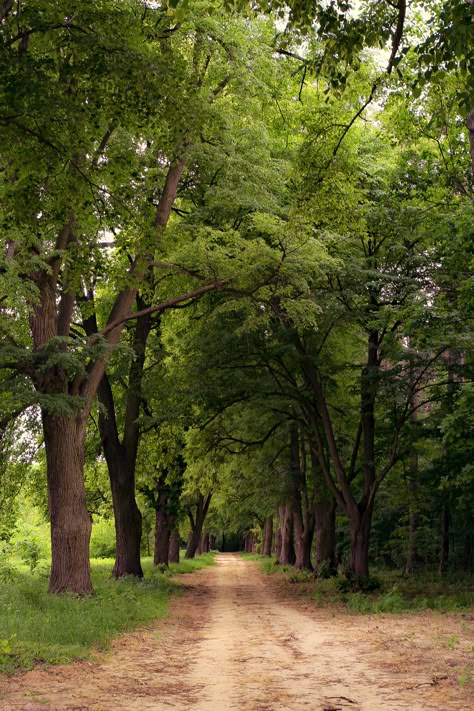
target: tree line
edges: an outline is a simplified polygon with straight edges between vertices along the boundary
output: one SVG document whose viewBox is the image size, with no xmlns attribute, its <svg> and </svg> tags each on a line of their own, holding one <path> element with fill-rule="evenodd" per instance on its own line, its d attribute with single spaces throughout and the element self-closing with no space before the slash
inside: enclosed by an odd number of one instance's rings
<svg viewBox="0 0 474 711">
<path fill-rule="evenodd" d="M 42 484 L 30 474 L 32 463 L 40 463 L 46 475 L 52 550 L 50 592 L 91 592 L 89 549 L 94 493 L 110 497 L 116 532 L 115 576 L 141 575 L 142 514 L 155 516 L 155 563 L 164 564 L 177 556 L 179 524 L 188 519 L 188 556 L 215 543 L 222 530 L 252 536 L 261 528 L 262 548 L 269 553 L 273 522 L 279 521 L 275 544 L 278 560 L 332 574 L 338 564 L 338 531 L 346 530 L 347 574 L 364 578 L 369 572 L 371 533 L 385 510 L 406 517 L 406 570 L 434 557 L 419 545 L 434 513 L 439 521 L 439 568 L 447 569 L 454 531 L 465 531 L 463 560 L 471 561 L 472 347 L 472 113 L 466 99 L 472 86 L 470 40 L 466 41 L 472 3 L 449 2 L 441 10 L 426 3 L 431 31 L 419 32 L 423 19 L 403 3 L 364 3 L 358 17 L 345 2 L 292 5 L 275 26 L 283 6 L 276 2 L 261 16 L 242 3 L 231 10 L 213 2 L 154 4 L 142 2 L 5 2 L 1 3 L 0 204 L 4 245 L 0 262 L 2 536 L 11 531 L 11 503 L 25 482 L 38 491 Z M 109 486 L 98 477 L 96 465 L 107 467 Z M 444 31 L 454 17 L 461 21 L 449 36 Z"/>
</svg>

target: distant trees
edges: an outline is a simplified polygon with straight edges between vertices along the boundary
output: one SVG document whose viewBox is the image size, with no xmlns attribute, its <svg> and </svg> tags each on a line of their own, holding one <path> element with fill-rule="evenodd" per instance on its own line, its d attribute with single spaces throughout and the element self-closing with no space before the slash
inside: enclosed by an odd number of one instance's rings
<svg viewBox="0 0 474 711">
<path fill-rule="evenodd" d="M 0 434 L 3 511 L 15 497 L 22 474 L 14 426 L 32 431 L 23 412 L 40 411 L 46 459 L 52 546 L 51 592 L 90 592 L 89 549 L 91 518 L 83 479 L 89 419 L 96 414 L 101 447 L 109 472 L 117 539 L 114 575 L 140 574 L 141 512 L 136 501 L 136 481 L 156 514 L 156 563 L 167 563 L 171 535 L 175 551 L 179 517 L 188 516 L 192 528 L 187 555 L 193 555 L 201 543 L 205 516 L 242 534 L 258 531 L 267 555 L 274 528 L 280 560 L 327 573 L 336 569 L 336 510 L 348 523 L 350 546 L 348 569 L 354 577 L 367 576 L 376 499 L 388 479 L 408 470 L 411 550 L 415 557 L 417 497 L 432 501 L 442 525 L 440 569 L 447 568 L 453 517 L 469 530 L 469 464 L 462 443 L 469 436 L 472 353 L 470 270 L 473 211 L 469 111 L 472 60 L 461 19 L 470 16 L 473 4 L 452 0 L 437 11 L 423 41 L 409 50 L 415 21 L 405 3 L 365 3 L 355 19 L 347 2 L 289 4 L 291 21 L 275 42 L 271 22 L 210 9 L 212 3 L 170 3 L 177 13 L 138 2 L 74 3 L 30 3 L 0 2 L 0 216 L 4 246 L 0 261 Z M 374 45 L 388 47 L 388 63 L 380 71 L 361 55 Z M 315 17 L 318 35 L 300 51 L 300 37 Z M 284 12 L 282 3 L 263 4 L 265 12 Z"/>
</svg>

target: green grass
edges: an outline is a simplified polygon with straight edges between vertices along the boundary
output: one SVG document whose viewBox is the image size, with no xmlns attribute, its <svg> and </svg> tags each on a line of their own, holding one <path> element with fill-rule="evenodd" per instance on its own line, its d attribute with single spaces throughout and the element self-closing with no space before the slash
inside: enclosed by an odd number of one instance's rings
<svg viewBox="0 0 474 711">
<path fill-rule="evenodd" d="M 73 595 L 52 596 L 47 593 L 47 572 L 45 564 L 41 564 L 33 574 L 23 565 L 15 564 L 0 585 L 0 671 L 7 672 L 30 668 L 36 664 L 52 664 L 87 658 L 96 649 L 105 649 L 112 638 L 125 631 L 167 615 L 170 595 L 180 591 L 180 586 L 170 580 L 169 576 L 192 572 L 215 562 L 212 554 L 206 554 L 193 560 L 184 560 L 163 572 L 153 568 L 151 558 L 143 561 L 145 576 L 143 580 L 128 578 L 117 580 L 111 578 L 112 559 L 91 560 L 91 566 L 95 594 L 81 598 Z"/>
<path fill-rule="evenodd" d="M 309 571 L 298 571 L 287 565 L 281 566 L 275 560 L 256 554 L 241 554 L 245 559 L 257 561 L 265 574 L 279 573 L 283 583 L 294 585 L 295 593 L 312 597 L 319 607 L 344 606 L 348 611 L 361 614 L 396 613 L 403 613 L 427 610 L 459 612 L 474 609 L 474 575 L 468 574 L 447 576 L 442 578 L 435 573 L 423 572 L 405 577 L 394 571 L 374 570 L 375 576 L 380 580 L 381 588 L 372 592 L 349 592 L 340 590 L 342 577 L 318 580 L 314 579 Z"/>
</svg>

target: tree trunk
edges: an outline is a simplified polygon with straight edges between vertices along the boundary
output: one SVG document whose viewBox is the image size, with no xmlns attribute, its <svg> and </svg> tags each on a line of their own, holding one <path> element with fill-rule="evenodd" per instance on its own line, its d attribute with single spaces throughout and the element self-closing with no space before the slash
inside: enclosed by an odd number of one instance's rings
<svg viewBox="0 0 474 711">
<path fill-rule="evenodd" d="M 272 552 L 273 530 L 273 516 L 267 516 L 265 520 L 263 542 L 262 551 L 262 555 L 270 557 Z"/>
<path fill-rule="evenodd" d="M 294 542 L 295 558 L 294 567 L 301 570 L 304 569 L 312 570 L 313 568 L 311 561 L 311 551 L 314 532 L 314 526 L 310 524 L 305 526 L 304 527 L 301 512 L 293 511 L 294 520 Z"/>
<path fill-rule="evenodd" d="M 355 520 L 349 520 L 350 529 L 351 551 L 351 555 L 348 573 L 350 577 L 361 578 L 369 577 L 369 549 L 372 514 L 372 509 L 367 509 Z"/>
<path fill-rule="evenodd" d="M 291 502 L 287 502 L 285 506 L 280 508 L 281 549 L 278 562 L 283 565 L 287 564 L 292 565 L 295 561 L 295 555 L 293 543 L 293 514 Z"/>
<path fill-rule="evenodd" d="M 116 554 L 112 575 L 117 578 L 127 575 L 132 575 L 138 577 L 143 577 L 140 556 L 140 549 L 142 530 L 142 516 L 135 499 L 135 479 L 123 465 L 117 465 L 117 469 L 110 477 L 116 537 Z M 112 472 L 109 466 L 109 474 Z"/>
<path fill-rule="evenodd" d="M 172 530 L 170 537 L 169 544 L 169 563 L 179 563 L 180 543 L 180 537 L 179 530 L 177 527 Z"/>
<path fill-rule="evenodd" d="M 203 532 L 202 536 L 201 537 L 201 553 L 208 553 L 209 551 L 209 535 L 207 532 Z"/>
<path fill-rule="evenodd" d="M 275 536 L 275 541 L 274 556 L 277 561 L 279 561 L 281 553 L 281 548 L 282 540 L 280 523 L 278 523 L 278 525 Z"/>
<path fill-rule="evenodd" d="M 328 498 L 315 503 L 316 555 L 315 576 L 328 577 L 335 575 L 337 571 L 336 558 L 336 533 L 335 529 L 336 517 L 336 502 L 327 490 Z"/>
<path fill-rule="evenodd" d="M 444 575 L 447 571 L 449 559 L 449 539 L 451 518 L 450 515 L 449 504 L 445 503 L 442 508 L 441 521 L 441 539 L 439 565 L 439 574 Z"/>
<path fill-rule="evenodd" d="M 209 540 L 210 551 L 211 550 L 215 550 L 216 548 L 216 536 L 213 534 L 211 534 Z"/>
<path fill-rule="evenodd" d="M 51 549 L 52 559 L 49 586 L 49 593 L 59 593 L 70 591 L 82 595 L 92 591 L 89 556 L 89 546 L 92 523 L 86 505 L 83 471 L 84 463 L 84 445 L 86 430 L 86 418 L 68 418 L 64 416 L 53 416 L 43 412 L 42 416 L 44 432 L 47 464 L 48 496 L 51 525 Z"/>
<path fill-rule="evenodd" d="M 154 565 L 168 565 L 169 560 L 170 533 L 169 529 L 166 508 L 166 500 L 163 502 L 158 502 L 156 510 L 155 540 L 154 553 Z"/>
<path fill-rule="evenodd" d="M 204 523 L 208 510 L 212 496 L 212 492 L 205 496 L 199 492 L 195 515 L 195 517 L 190 509 L 188 513 L 190 520 L 192 530 L 188 542 L 185 558 L 190 559 L 194 558 L 201 542 L 202 531 Z"/>
<path fill-rule="evenodd" d="M 408 482 L 409 500 L 409 523 L 408 530 L 407 553 L 406 563 L 404 571 L 405 575 L 409 575 L 415 570 L 417 562 L 417 548 L 416 544 L 417 530 L 416 490 L 416 482 L 410 477 Z"/>
</svg>

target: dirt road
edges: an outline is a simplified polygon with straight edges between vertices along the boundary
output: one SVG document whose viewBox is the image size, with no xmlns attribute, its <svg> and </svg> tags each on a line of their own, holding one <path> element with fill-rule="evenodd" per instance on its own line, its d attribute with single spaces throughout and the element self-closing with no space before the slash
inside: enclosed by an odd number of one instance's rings
<svg viewBox="0 0 474 711">
<path fill-rule="evenodd" d="M 262 575 L 255 565 L 233 554 L 218 555 L 217 565 L 185 577 L 186 592 L 173 602 L 172 616 L 166 621 L 116 640 L 110 652 L 96 661 L 38 670 L 0 682 L 0 708 L 4 711 L 162 711 L 172 709 L 179 711 L 275 711 L 307 709 L 314 711 L 341 711 L 347 709 L 366 711 L 463 711 L 474 707 L 473 681 L 458 683 L 464 664 L 472 655 L 468 634 L 472 633 L 473 621 L 453 615 L 356 616 L 314 607 L 314 603 L 290 600 L 272 580 Z"/>
</svg>

